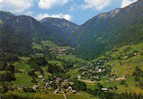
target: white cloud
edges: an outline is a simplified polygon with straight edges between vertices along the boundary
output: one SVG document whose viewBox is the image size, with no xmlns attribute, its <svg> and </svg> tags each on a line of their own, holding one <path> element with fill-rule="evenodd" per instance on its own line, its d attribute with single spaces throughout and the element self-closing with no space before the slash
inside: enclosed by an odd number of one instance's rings
<svg viewBox="0 0 143 99">
<path fill-rule="evenodd" d="M 33 16 L 34 12 L 30 11 L 25 11 L 27 12 L 23 12 L 24 15 Z"/>
<path fill-rule="evenodd" d="M 22 12 L 32 7 L 33 3 L 33 0 L 0 0 L 0 9 L 2 10 L 6 10 L 14 12 Z"/>
<path fill-rule="evenodd" d="M 59 13 L 61 14 L 51 14 L 53 15 L 45 14 L 38 14 L 40 15 L 36 16 L 36 19 L 40 20 L 46 17 L 61 18 L 63 18 L 70 21 L 72 18 L 69 14 L 65 14 Z"/>
<path fill-rule="evenodd" d="M 59 5 L 63 5 L 67 3 L 68 3 L 69 0 L 40 0 L 39 3 L 39 7 L 43 9 L 49 9 L 55 6 Z"/>
<path fill-rule="evenodd" d="M 84 0 L 85 3 L 84 8 L 95 8 L 97 10 L 101 10 L 106 7 L 110 4 L 112 0 Z"/>
<path fill-rule="evenodd" d="M 121 6 L 122 8 L 127 6 L 139 0 L 123 0 Z"/>
</svg>

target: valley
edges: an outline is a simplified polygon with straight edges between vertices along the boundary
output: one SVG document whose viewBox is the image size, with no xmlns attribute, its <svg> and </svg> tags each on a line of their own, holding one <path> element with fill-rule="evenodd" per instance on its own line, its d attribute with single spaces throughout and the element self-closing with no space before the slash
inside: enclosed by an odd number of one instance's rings
<svg viewBox="0 0 143 99">
<path fill-rule="evenodd" d="M 0 11 L 0 98 L 3 99 L 143 99 L 143 13 L 143 0 L 138 0 L 138 1 L 124 8 L 116 9 L 112 11 L 100 14 L 92 18 L 83 24 L 82 25 L 78 25 L 69 21 L 65 19 L 47 17 L 39 21 L 34 18 L 30 16 L 22 15 L 17 16 L 9 12 L 4 11 Z"/>
</svg>

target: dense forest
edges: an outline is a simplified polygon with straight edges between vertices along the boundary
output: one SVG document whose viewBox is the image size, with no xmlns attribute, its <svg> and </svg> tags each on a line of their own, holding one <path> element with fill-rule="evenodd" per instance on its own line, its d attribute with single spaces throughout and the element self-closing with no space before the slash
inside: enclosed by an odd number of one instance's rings
<svg viewBox="0 0 143 99">
<path fill-rule="evenodd" d="M 118 9 L 105 13 L 96 16 L 89 20 L 85 23 L 81 25 L 77 25 L 64 19 L 52 18 L 45 18 L 40 21 L 38 21 L 32 17 L 23 15 L 17 16 L 9 12 L 0 11 L 0 99 L 143 99 L 143 13 L 143 0 L 138 0 L 138 1 L 125 8 Z"/>
</svg>

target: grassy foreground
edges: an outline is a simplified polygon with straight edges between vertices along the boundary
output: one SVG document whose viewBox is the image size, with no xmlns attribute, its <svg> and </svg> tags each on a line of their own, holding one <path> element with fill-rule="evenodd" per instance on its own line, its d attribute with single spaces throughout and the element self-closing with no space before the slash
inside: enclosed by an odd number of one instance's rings
<svg viewBox="0 0 143 99">
<path fill-rule="evenodd" d="M 50 93 L 51 94 L 46 93 L 48 94 L 40 93 L 32 93 L 34 94 L 28 93 L 24 93 L 14 92 L 10 92 L 6 94 L 5 95 L 4 99 L 64 99 L 64 96 L 61 94 L 52 94 Z M 67 99 L 99 99 L 97 98 L 96 97 L 85 92 L 81 92 L 77 94 L 73 94 L 67 95 Z"/>
</svg>

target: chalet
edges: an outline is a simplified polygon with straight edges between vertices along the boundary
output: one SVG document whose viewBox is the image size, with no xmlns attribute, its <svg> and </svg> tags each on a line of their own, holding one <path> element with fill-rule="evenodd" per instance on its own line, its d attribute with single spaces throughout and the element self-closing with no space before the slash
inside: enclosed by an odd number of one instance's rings
<svg viewBox="0 0 143 99">
<path fill-rule="evenodd" d="M 116 77 L 115 81 L 121 81 L 126 80 L 125 76 L 117 78 Z"/>
<path fill-rule="evenodd" d="M 106 92 L 107 91 L 110 89 L 106 88 L 101 88 L 101 90 Z"/>
</svg>

